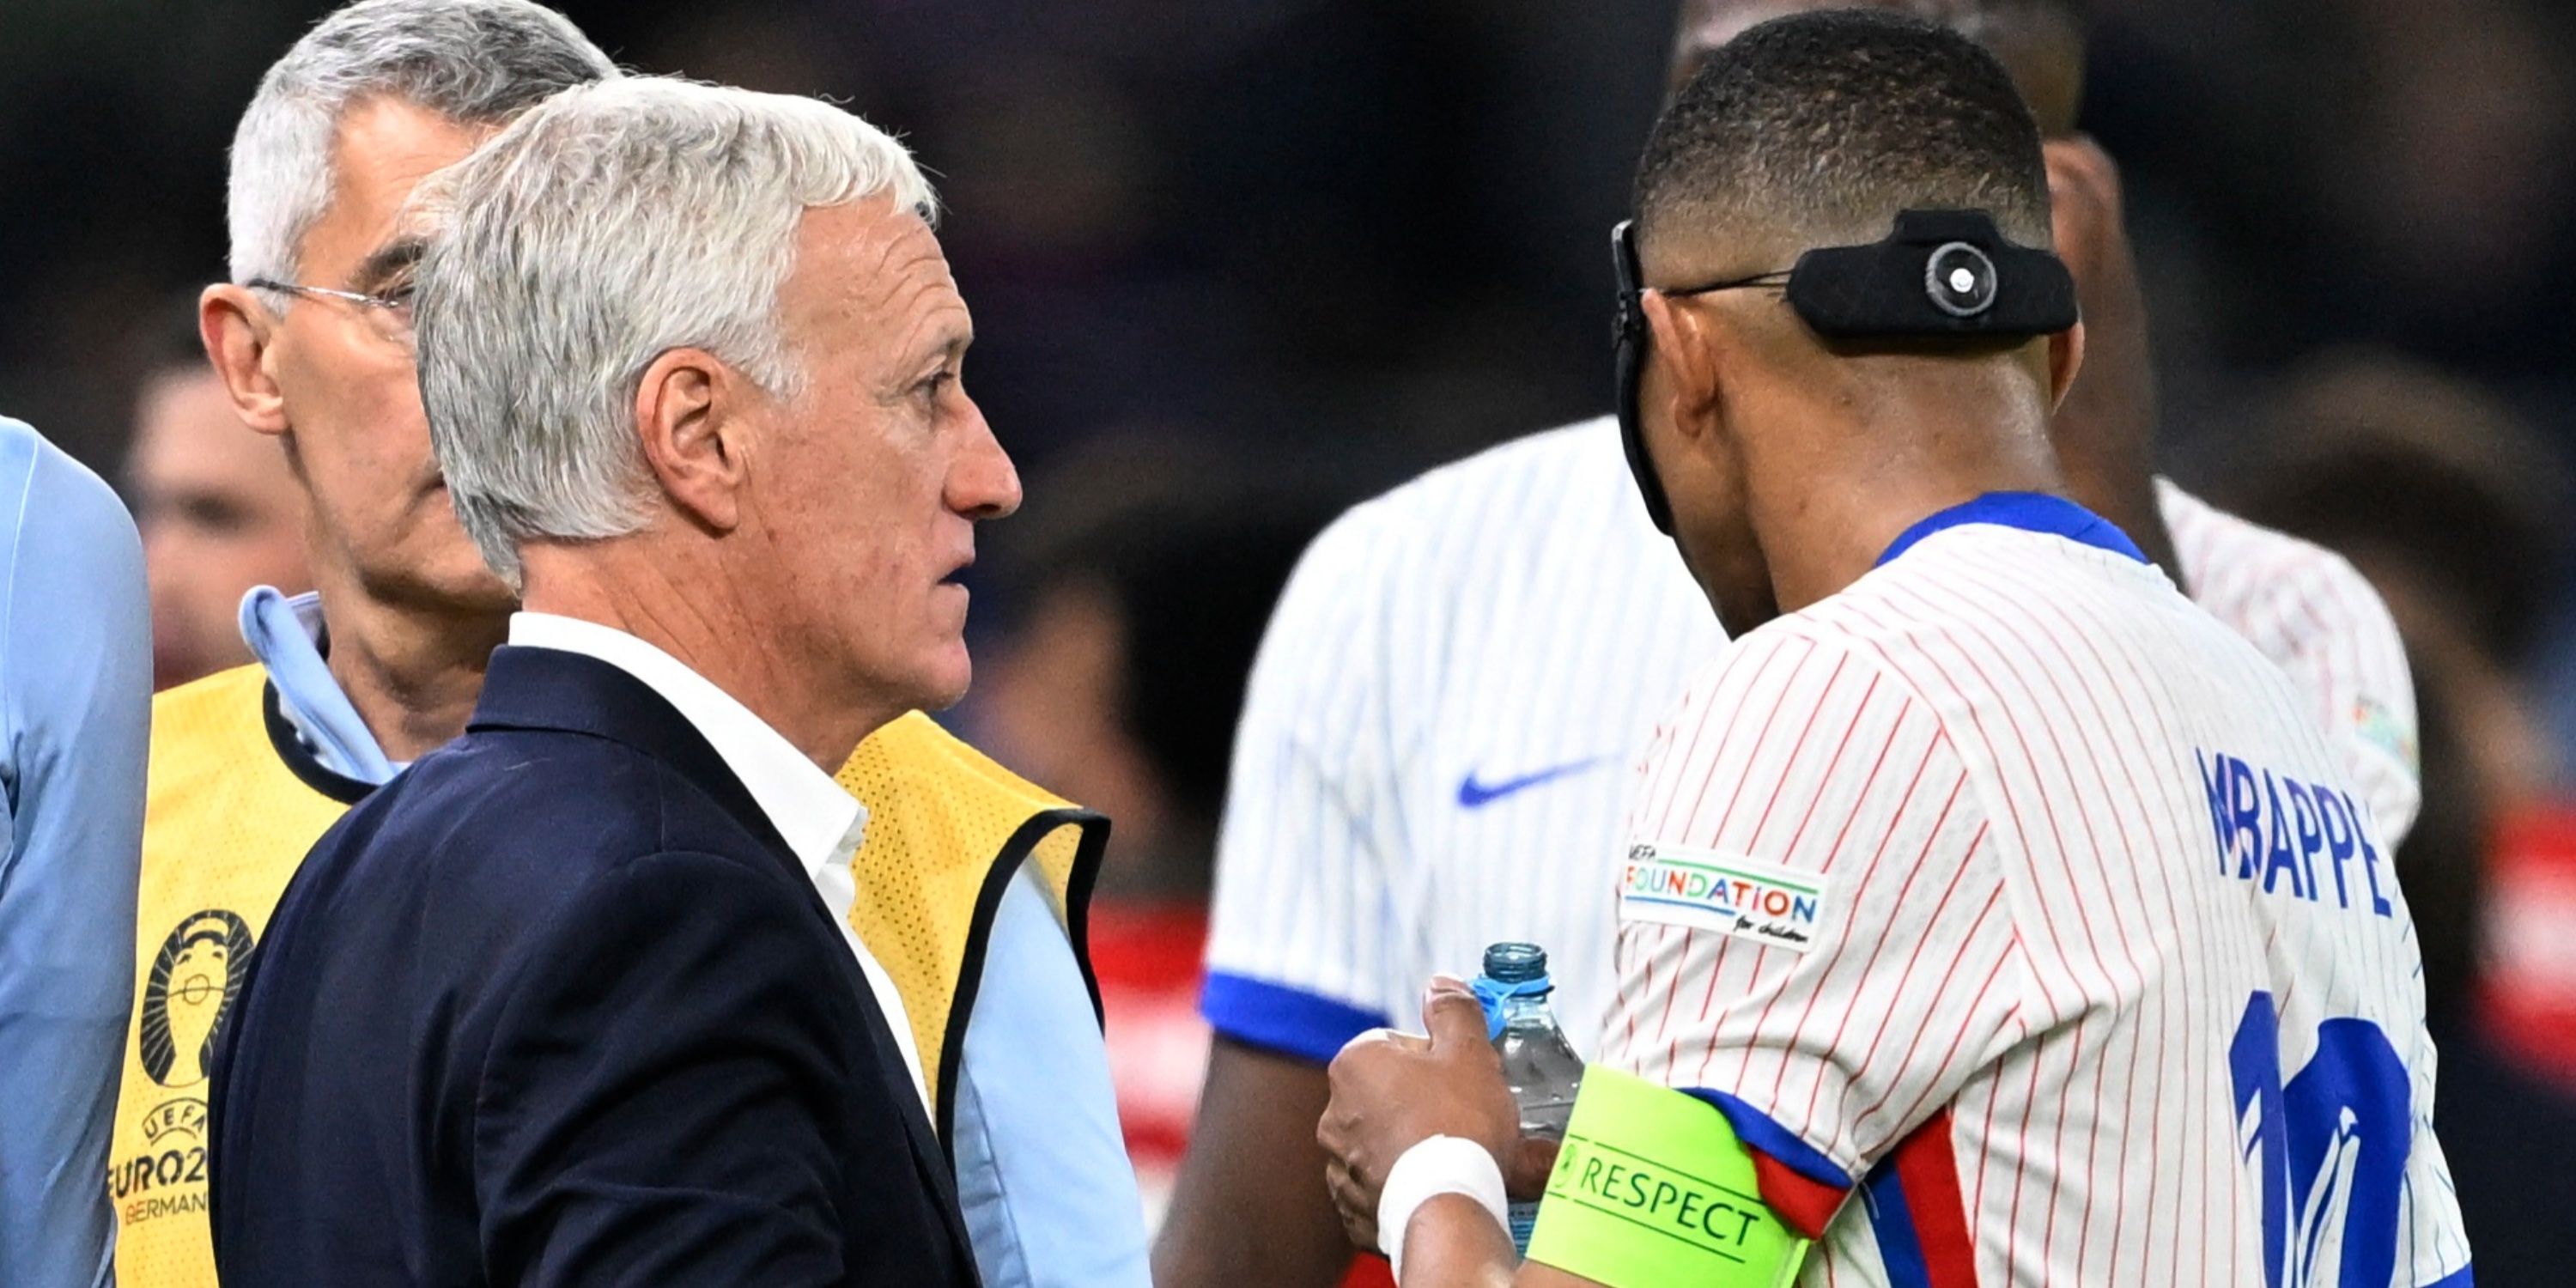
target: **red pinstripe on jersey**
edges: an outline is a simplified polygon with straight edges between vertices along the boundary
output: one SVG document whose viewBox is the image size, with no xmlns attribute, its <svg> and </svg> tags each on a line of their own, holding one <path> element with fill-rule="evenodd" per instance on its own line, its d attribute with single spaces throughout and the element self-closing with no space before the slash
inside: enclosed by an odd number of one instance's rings
<svg viewBox="0 0 2576 1288">
<path fill-rule="evenodd" d="M 1600 876 L 1641 796 L 1706 805 L 1693 826 L 1749 850 L 1840 854 L 1851 885 L 1912 884 L 1911 899 L 1943 887 L 1913 868 L 1923 837 L 1888 831 L 1890 817 L 1949 797 L 1988 819 L 1993 862 L 2028 862 L 2021 829 L 2052 847 L 2043 798 L 2069 832 L 2079 876 L 2011 885 L 1998 908 L 2025 940 L 2019 955 L 1960 966 L 1965 982 L 2028 999 L 1998 1038 L 2031 1054 L 2016 1078 L 1979 1082 L 1950 1101 L 1967 1199 L 1981 1222 L 2005 1223 L 2016 1174 L 2000 1145 L 2030 1121 L 2046 1166 L 2128 1176 L 2144 1201 L 2052 1203 L 2043 1171 L 2024 1180 L 2023 1212 L 2085 1282 L 2230 1282 L 2234 1249 L 2258 1231 L 2222 1193 L 2158 1157 L 2202 1143 L 2225 1114 L 2225 1082 L 2179 1072 L 2217 1067 L 2227 1034 L 2192 1022 L 2192 1007 L 2305 952 L 2306 932 L 2266 923 L 2260 947 L 2220 961 L 2196 954 L 2186 929 L 2245 917 L 2226 892 L 2171 866 L 2123 870 L 2131 854 L 2194 843 L 2182 810 L 2157 807 L 2150 758 L 2206 735 L 2177 694 L 2083 683 L 2081 677 L 2146 674 L 2193 644 L 2170 630 L 2106 629 L 2098 601 L 2057 595 L 2029 558 L 1950 559 L 1993 638 L 1942 637 L 1893 613 L 1894 597 L 1843 597 L 1892 631 L 1841 618 L 1861 695 L 1832 712 L 1791 694 L 1765 741 L 1805 743 L 1783 781 L 1833 780 L 1832 791 L 1699 787 L 1715 742 L 1753 738 L 1808 642 L 1787 650 L 1768 679 L 1682 721 L 1670 701 L 1720 638 L 1704 598 L 1639 511 L 1612 424 L 1605 420 L 1531 437 L 1434 473 L 1353 511 L 1311 549 L 1274 618 L 1241 723 L 1221 844 L 1211 968 L 1266 1004 L 1267 1016 L 1211 1013 L 1228 1034 L 1283 1033 L 1281 1048 L 1324 1060 L 1354 1030 L 1409 1015 L 1427 973 L 1466 970 L 1493 939 L 1532 939 L 1552 948 L 1560 1012 L 1580 1050 L 1609 1018 L 1615 1046 L 1648 1034 L 1657 1012 L 1612 1004 L 1622 978 L 1672 985 L 1671 1021 L 1761 1036 L 1719 1064 L 1789 1123 L 1825 1119 L 1837 1083 L 1812 1079 L 1813 1051 L 1852 1021 L 1853 980 L 1903 964 L 1912 942 L 1840 957 L 1818 990 L 1746 986 L 1740 971 L 1700 973 L 1710 934 L 1617 935 L 1612 883 Z M 2411 687 L 2388 614 L 2350 566 L 2326 551 L 2233 518 L 2163 484 L 2158 499 L 2194 599 L 2292 677 L 2298 717 L 2327 721 L 2336 759 L 2375 820 L 2383 854 L 2414 812 Z M 2009 770 L 1954 705 L 1939 711 L 1926 695 L 1976 686 L 1962 653 L 1971 648 L 2001 689 L 2054 675 L 2065 728 L 2034 757 L 2069 764 Z M 1653 779 L 1599 770 L 1471 809 L 1460 787 L 1569 763 L 1627 761 L 1652 744 Z M 2334 1006 L 2354 984 L 2290 973 L 2279 997 L 2293 1011 Z M 2059 1032 L 2069 1013 L 2127 1005 L 2131 1035 Z M 2095 1140 L 2076 1118 L 2098 1103 L 2141 1107 L 2128 1127 Z M 1798 692 L 1820 694 L 1839 654 L 1826 650 L 1804 666 Z M 2083 900 L 2111 978 L 2096 975 L 2073 898 Z M 1874 1283 L 1874 1268 L 1822 1261 L 1829 1282 Z M 1702 1063 L 1685 1038 L 1665 1034 L 1664 1062 Z M 2089 865 L 2086 820 L 2119 881 Z M 1877 1118 L 1930 1112 L 1895 1094 Z"/>
<path fill-rule="evenodd" d="M 1813 1263 L 1823 1282 L 1895 1285 L 2232 1283 L 2263 1278 L 2259 1190 L 2243 1159 L 2225 1046 L 2251 992 L 2266 990 L 2290 1013 L 2365 1016 L 2394 1036 L 2429 1104 L 2430 1072 L 2404 919 L 2353 918 L 2332 903 L 2269 897 L 2222 871 L 2194 748 L 2221 748 L 2318 784 L 2344 777 L 2309 705 L 2260 654 L 2181 598 L 2149 567 L 2055 536 L 1973 525 L 1936 535 L 1842 594 L 1742 639 L 1693 685 L 1642 771 L 1632 842 L 1824 878 L 1826 924 L 1804 951 L 1623 904 L 1619 946 L 1624 972 L 1607 1058 L 1646 1076 L 1720 1095 L 1749 1119 L 1766 1190 L 1811 1210 L 1815 1170 L 1761 1162 L 1764 1138 L 1813 1152 L 1870 1196 L 1841 1209 Z M 2465 1259 L 2453 1208 L 2421 1200 L 2444 1174 L 2428 1130 L 2420 1138 L 2403 1282 L 2430 1281 Z"/>
</svg>

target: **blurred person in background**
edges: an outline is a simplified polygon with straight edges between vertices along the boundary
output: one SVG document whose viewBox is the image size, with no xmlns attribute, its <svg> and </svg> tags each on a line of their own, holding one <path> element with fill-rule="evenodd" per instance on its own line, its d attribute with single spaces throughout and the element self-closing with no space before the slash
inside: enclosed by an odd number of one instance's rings
<svg viewBox="0 0 2576 1288">
<path fill-rule="evenodd" d="M 335 10 L 270 68 L 237 127 L 228 211 L 232 281 L 205 289 L 199 309 L 204 344 L 242 422 L 279 442 L 310 507 L 306 546 L 314 593 L 254 589 L 241 614 L 255 662 L 170 690 L 155 701 L 139 915 L 118 953 L 134 970 L 132 1024 L 107 1184 L 121 1224 L 117 1269 L 126 1285 L 202 1288 L 213 1281 L 206 1208 L 206 1057 L 276 900 L 312 843 L 356 801 L 462 729 L 515 602 L 459 528 L 431 451 L 414 370 L 410 279 L 424 242 L 399 219 L 420 182 L 556 91 L 617 74 L 607 57 L 560 15 L 525 0 L 367 0 Z M 1098 817 L 1015 777 L 913 712 L 871 735 L 838 776 L 875 819 L 851 868 L 859 889 L 851 920 L 902 990 L 985 1278 L 993 1286 L 1141 1282 L 1145 1243 L 1080 954 L 1079 907 L 1067 898 L 1097 854 Z"/>
<path fill-rule="evenodd" d="M 2385 596 L 2408 646 L 2419 692 L 2426 794 L 2423 814 L 2394 856 L 2420 931 L 2429 1024 L 2441 1051 L 2442 1093 L 2435 1111 L 2483 1285 L 2559 1283 L 2576 1259 L 2576 1166 L 2576 980 L 2565 965 L 2576 936 L 2576 814 L 2537 718 L 2532 676 L 2570 564 L 2568 471 L 2547 444 L 2496 398 L 2437 369 L 2384 351 L 2326 354 L 2293 370 L 2247 436 L 2262 447 L 2230 473 L 2222 494 L 2244 514 L 2343 551 Z"/>
<path fill-rule="evenodd" d="M 1048 473 L 1036 491 L 1061 500 L 993 544 L 1002 602 L 1016 606 L 991 647 L 973 717 L 983 741 L 1004 761 L 1101 809 L 1118 822 L 1090 904 L 1090 954 L 1101 991 L 1120 1116 L 1151 1226 L 1165 1208 L 1195 1110 L 1210 1039 L 1196 1011 L 1214 845 L 1242 692 L 1261 633 L 1297 555 L 1334 512 L 1325 491 L 1273 472 L 1256 479 L 1244 464 L 1171 442 L 1140 440 L 1099 444 Z"/>
<path fill-rule="evenodd" d="M 184 339 L 146 377 L 138 403 L 126 472 L 144 545 L 152 608 L 154 687 L 169 688 L 252 660 L 240 627 L 243 599 L 254 587 L 268 586 L 292 597 L 312 588 L 305 568 L 306 502 L 279 441 L 245 426 L 221 377 L 207 365 L 192 313 Z"/>
<path fill-rule="evenodd" d="M 1606 419 L 1532 436 L 1429 474 L 1344 516 L 1307 551 L 1271 625 L 1247 700 L 1223 837 L 1203 1008 L 1216 1033 L 1197 1131 L 1156 1256 L 1160 1283 L 1179 1288 L 1228 1284 L 1260 1266 L 1289 1286 L 1329 1284 L 1350 1260 L 1342 1227 L 1304 1169 L 1324 1162 L 1312 1131 L 1326 1098 L 1325 1065 L 1349 1037 L 1411 1014 L 1428 975 L 1469 969 L 1486 943 L 1523 939 L 1549 948 L 1557 1012 L 1581 1050 L 1608 1012 L 1615 844 L 1631 786 L 1625 771 L 1685 679 L 1725 638 L 1671 547 L 1637 502 L 1615 426 Z M 2119 526 L 2196 601 L 2289 672 L 2392 845 L 2419 809 L 2412 682 L 2388 611 L 2350 565 L 2330 552 L 2209 507 L 2154 474 L 2158 414 L 2145 319 L 2114 162 L 2073 126 L 2084 83 L 2085 23 L 2072 0 L 1884 0 L 1972 36 L 2006 65 L 2045 132 L 2056 247 L 2076 277 L 2088 334 L 2086 368 L 2050 426 L 2071 496 Z M 1672 70 L 1678 86 L 1711 51 L 1762 20 L 1836 5 L 1826 0 L 1693 0 L 1683 5 Z"/>
<path fill-rule="evenodd" d="M 2385 350 L 2365 349 L 2326 353 L 2294 367 L 2244 437 L 2259 446 L 2227 473 L 2220 493 L 2250 517 L 2333 548 L 2350 560 L 2384 597 L 2420 671 L 2439 671 L 2474 736 L 2467 746 L 2484 793 L 2504 803 L 2536 799 L 2558 788 L 2562 770 L 2538 721 L 2528 684 L 2562 603 L 2561 590 L 2574 553 L 2564 522 L 2576 494 L 2558 453 L 2500 399 L 2438 368 Z"/>
<path fill-rule="evenodd" d="M 134 525 L 108 486 L 21 421 L 0 417 L 0 668 L 0 875 L 0 1168 L 0 1282 L 15 1288 L 107 1288 L 116 1221 L 94 1179 L 108 1162 L 133 963 L 123 951 L 99 952 L 102 939 L 115 945 L 134 916 L 150 689 L 149 632 L 141 548 Z"/>
</svg>

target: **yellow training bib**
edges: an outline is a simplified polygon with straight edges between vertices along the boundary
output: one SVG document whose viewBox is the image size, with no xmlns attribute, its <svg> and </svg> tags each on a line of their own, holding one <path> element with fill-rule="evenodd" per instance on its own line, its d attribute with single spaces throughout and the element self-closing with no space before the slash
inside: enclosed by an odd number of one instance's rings
<svg viewBox="0 0 2576 1288">
<path fill-rule="evenodd" d="M 870 810 L 863 843 L 851 863 L 857 892 L 850 917 L 853 929 L 884 966 L 903 998 L 933 1098 L 936 1125 L 943 1141 L 950 1135 L 954 1077 L 943 1056 L 962 1039 L 990 925 L 1008 881 L 1025 862 L 1033 862 L 1044 877 L 1089 983 L 1084 913 L 1091 877 L 1106 841 L 1107 821 L 1021 779 L 917 711 L 886 725 L 859 747 L 835 779 Z"/>
<path fill-rule="evenodd" d="M 214 1028 L 240 987 L 240 969 L 306 852 L 369 788 L 323 769 L 298 743 L 277 711 L 262 668 L 251 664 L 164 693 L 155 698 L 135 952 L 138 989 L 114 1130 L 108 1185 L 118 1218 L 117 1275 L 122 1288 L 212 1288 L 216 1284 L 206 1208 L 206 1069 Z M 857 888 L 851 925 L 895 982 L 913 1024 L 943 1138 L 949 1126 L 954 1080 L 942 1057 L 964 1031 L 987 934 L 1002 891 L 1024 861 L 1037 864 L 1085 963 L 1081 912 L 1106 831 L 1106 822 L 1016 777 L 917 712 L 881 729 L 854 753 L 836 779 L 870 811 L 865 840 L 852 865 Z"/>
<path fill-rule="evenodd" d="M 292 763 L 270 739 L 265 670 L 250 664 L 162 693 L 154 701 L 135 939 L 110 950 L 134 952 L 137 996 L 122 1075 L 107 1182 L 119 1225 L 116 1255 L 118 1282 L 128 1288 L 201 1288 L 215 1283 L 206 1206 L 206 1083 L 214 1028 L 241 985 L 241 969 L 291 876 L 312 845 L 367 788 L 330 774 L 296 748 Z"/>
</svg>

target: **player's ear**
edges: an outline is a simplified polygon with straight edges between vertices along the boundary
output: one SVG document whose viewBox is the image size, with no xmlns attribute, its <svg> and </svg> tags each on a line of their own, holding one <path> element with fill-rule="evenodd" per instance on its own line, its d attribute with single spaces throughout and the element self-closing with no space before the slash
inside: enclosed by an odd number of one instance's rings
<svg viewBox="0 0 2576 1288">
<path fill-rule="evenodd" d="M 274 371 L 274 344 L 280 319 L 254 291 L 237 285 L 221 283 L 206 287 L 199 300 L 199 327 L 201 342 L 239 417 L 254 430 L 271 435 L 285 434 L 289 426 Z"/>
<path fill-rule="evenodd" d="M 648 468 L 678 511 L 715 532 L 729 532 L 740 524 L 751 437 L 749 419 L 766 399 L 753 384 L 706 350 L 678 347 L 660 354 L 644 371 L 633 404 L 636 428 Z"/>
<path fill-rule="evenodd" d="M 2086 343 L 2085 328 L 2080 321 L 2066 331 L 2048 337 L 2047 344 L 2050 407 L 2052 414 L 2062 405 L 2082 366 Z"/>
<path fill-rule="evenodd" d="M 1647 292 L 1641 300 L 1653 348 L 1652 361 L 1661 367 L 1660 378 L 1649 383 L 1648 388 L 1667 403 L 1665 413 L 1685 441 L 1697 449 L 1712 427 L 1720 403 L 1722 362 L 1715 348 L 1714 328 L 1702 310 L 1683 307 L 1658 292 Z"/>
</svg>

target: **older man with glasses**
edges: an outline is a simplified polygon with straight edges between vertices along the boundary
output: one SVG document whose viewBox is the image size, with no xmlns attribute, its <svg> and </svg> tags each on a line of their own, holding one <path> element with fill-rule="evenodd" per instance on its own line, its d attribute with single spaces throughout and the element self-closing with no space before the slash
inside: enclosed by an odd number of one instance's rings
<svg viewBox="0 0 2576 1288">
<path fill-rule="evenodd" d="M 168 691 L 156 701 L 139 913 L 131 946 L 135 1001 L 107 1181 L 122 1226 L 117 1269 L 128 1288 L 206 1288 L 214 1282 L 207 1213 L 209 1036 L 236 1001 L 249 952 L 312 843 L 357 801 L 463 729 L 517 596 L 485 566 L 457 521 L 430 443 L 416 376 L 410 297 L 423 246 L 406 214 L 418 185 L 550 95 L 619 74 L 603 54 L 558 14 L 523 0 L 361 0 L 326 17 L 270 70 L 243 116 L 232 153 L 232 278 L 202 296 L 205 345 L 243 420 L 280 440 L 311 503 L 310 554 L 318 593 L 293 599 L 262 588 L 243 605 L 243 630 L 259 662 Z M 847 875 L 856 888 L 846 919 L 897 986 L 985 1281 L 996 1288 L 1144 1282 L 1144 1236 L 1078 946 L 1084 894 L 1104 836 L 1103 820 L 1014 777 L 913 711 L 882 727 L 839 767 L 838 782 L 872 819 Z"/>
<path fill-rule="evenodd" d="M 515 597 L 476 557 L 456 520 L 431 454 L 416 381 L 408 299 L 417 243 L 397 236 L 398 218 L 417 184 L 527 108 L 566 88 L 617 74 L 609 59 L 560 15 L 521 0 L 366 0 L 338 11 L 298 42 L 263 78 L 234 136 L 228 204 L 232 278 L 202 292 L 198 326 L 213 367 L 242 423 L 280 443 L 307 505 L 305 556 L 316 590 L 291 598 L 260 586 L 241 605 L 241 629 L 256 661 L 169 690 L 154 700 L 138 914 L 113 952 L 133 969 L 133 1006 L 105 1180 L 118 1220 L 117 1277 L 130 1288 L 207 1288 L 214 1283 L 207 1213 L 207 1058 L 279 893 L 317 836 L 378 784 L 461 729 Z"/>
</svg>

